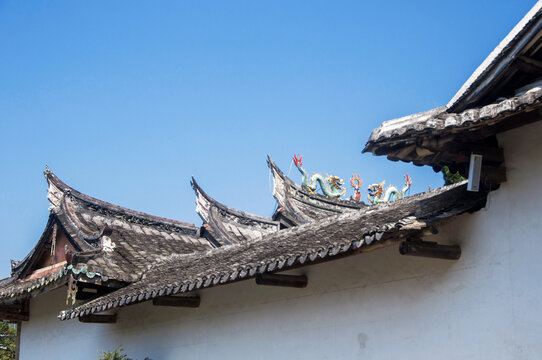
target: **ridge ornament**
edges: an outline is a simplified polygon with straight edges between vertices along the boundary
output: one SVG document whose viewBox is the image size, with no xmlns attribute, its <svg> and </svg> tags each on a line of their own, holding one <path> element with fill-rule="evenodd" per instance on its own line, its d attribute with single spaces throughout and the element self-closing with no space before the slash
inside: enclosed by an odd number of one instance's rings
<svg viewBox="0 0 542 360">
<path fill-rule="evenodd" d="M 400 199 L 404 197 L 407 191 L 412 185 L 412 179 L 407 173 L 405 176 L 405 185 L 400 191 L 394 186 L 388 186 L 384 194 L 383 187 L 386 181 L 384 181 L 379 184 L 373 184 L 368 186 L 368 192 L 369 192 L 367 196 L 370 203 L 374 204 L 383 203 Z"/>
<path fill-rule="evenodd" d="M 360 174 L 356 173 L 354 175 L 353 173 L 350 181 L 351 185 L 354 189 L 354 194 L 352 195 L 352 199 L 359 202 L 361 198 L 361 193 L 359 192 L 359 188 L 361 187 L 363 180 L 361 180 L 359 175 Z"/>
<path fill-rule="evenodd" d="M 320 188 L 323 194 L 326 196 L 334 198 L 339 198 L 345 195 L 347 189 L 340 186 L 345 182 L 341 178 L 331 175 L 325 178 L 320 174 L 315 172 L 310 178 L 306 170 L 302 166 L 302 156 L 297 157 L 294 153 L 293 160 L 295 165 L 302 175 L 302 188 L 309 191 L 311 194 L 315 194 L 317 189 L 317 185 L 320 185 Z"/>
</svg>

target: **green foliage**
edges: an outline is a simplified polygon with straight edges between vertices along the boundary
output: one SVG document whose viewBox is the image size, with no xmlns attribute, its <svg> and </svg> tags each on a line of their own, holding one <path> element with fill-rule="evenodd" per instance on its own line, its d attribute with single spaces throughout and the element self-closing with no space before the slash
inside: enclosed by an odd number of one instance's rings
<svg viewBox="0 0 542 360">
<path fill-rule="evenodd" d="M 17 331 L 15 325 L 6 322 L 0 321 L 0 360 L 14 360 L 16 355 L 16 335 Z"/>
<path fill-rule="evenodd" d="M 443 178 L 445 182 L 445 185 L 449 185 L 464 181 L 467 179 L 463 177 L 458 173 L 460 172 L 453 173 L 452 174 L 450 170 L 447 166 L 443 166 L 441 171 L 443 175 Z"/>
<path fill-rule="evenodd" d="M 122 347 L 118 347 L 113 351 L 105 351 L 107 352 L 102 351 L 99 360 L 133 360 L 126 355 L 127 354 L 123 354 L 123 349 Z M 143 360 L 151 360 L 151 359 L 147 357 Z"/>
<path fill-rule="evenodd" d="M 122 347 L 118 347 L 113 351 L 108 351 L 106 352 L 102 351 L 99 360 L 130 360 L 132 359 L 128 358 L 126 354 L 123 354 L 123 349 Z"/>
</svg>

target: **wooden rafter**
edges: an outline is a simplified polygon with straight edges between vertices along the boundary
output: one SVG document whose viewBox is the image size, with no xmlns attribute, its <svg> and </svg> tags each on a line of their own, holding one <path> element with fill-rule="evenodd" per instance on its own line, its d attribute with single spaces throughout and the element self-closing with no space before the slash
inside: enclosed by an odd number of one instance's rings
<svg viewBox="0 0 542 360">
<path fill-rule="evenodd" d="M 164 296 L 160 297 L 157 297 L 152 300 L 153 306 L 161 306 L 184 307 L 191 307 L 195 308 L 200 306 L 200 298 L 197 296 L 192 297 L 170 296 Z"/>
</svg>

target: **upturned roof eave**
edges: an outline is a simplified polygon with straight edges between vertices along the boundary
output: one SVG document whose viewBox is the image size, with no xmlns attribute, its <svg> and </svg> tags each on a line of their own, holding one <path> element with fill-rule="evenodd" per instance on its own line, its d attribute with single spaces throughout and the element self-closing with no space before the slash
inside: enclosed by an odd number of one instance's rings
<svg viewBox="0 0 542 360">
<path fill-rule="evenodd" d="M 197 229 L 197 228 L 194 224 L 180 221 L 157 216 L 146 213 L 133 210 L 117 205 L 101 200 L 95 198 L 80 192 L 77 190 L 69 186 L 62 181 L 61 181 L 48 167 L 44 173 L 44 175 L 47 181 L 52 183 L 64 193 L 68 193 L 78 199 L 90 204 L 118 213 L 143 219 L 149 221 L 153 221 L 167 225 L 180 227 L 192 230 Z"/>
</svg>

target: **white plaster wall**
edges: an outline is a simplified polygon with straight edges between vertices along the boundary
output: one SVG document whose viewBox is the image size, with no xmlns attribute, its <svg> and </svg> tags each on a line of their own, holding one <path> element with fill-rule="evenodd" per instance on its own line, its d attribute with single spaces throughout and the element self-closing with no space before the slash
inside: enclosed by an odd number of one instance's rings
<svg viewBox="0 0 542 360">
<path fill-rule="evenodd" d="M 458 262 L 400 256 L 396 246 L 331 262 L 299 269 L 294 272 L 307 274 L 310 283 L 306 290 L 258 286 L 251 280 L 200 291 L 201 307 L 196 309 L 154 307 L 148 302 L 119 309 L 117 323 L 110 325 L 82 324 L 75 320 L 61 322 L 54 317 L 64 307 L 65 291 L 59 290 L 46 294 L 31 302 L 31 321 L 22 326 L 21 359 L 98 359 L 98 351 L 122 346 L 135 359 L 240 359 L 542 359 L 542 225 L 539 219 L 542 213 L 542 161 L 541 122 L 508 132 L 499 138 L 505 151 L 509 181 L 491 194 L 488 207 L 474 214 L 464 215 L 448 222 L 433 239 L 442 242 L 455 242 L 462 246 L 463 255 Z"/>
</svg>

